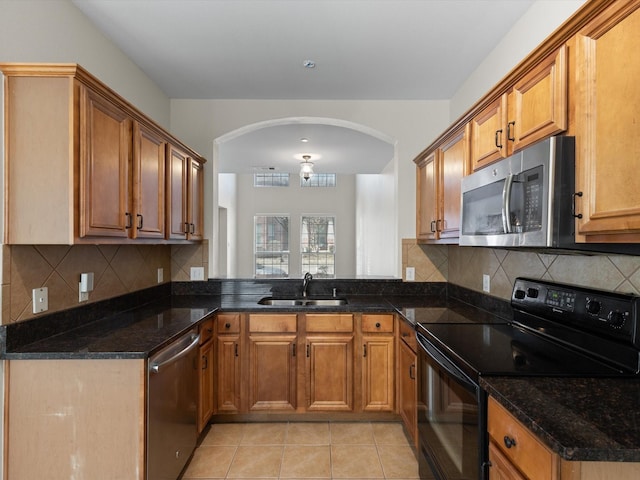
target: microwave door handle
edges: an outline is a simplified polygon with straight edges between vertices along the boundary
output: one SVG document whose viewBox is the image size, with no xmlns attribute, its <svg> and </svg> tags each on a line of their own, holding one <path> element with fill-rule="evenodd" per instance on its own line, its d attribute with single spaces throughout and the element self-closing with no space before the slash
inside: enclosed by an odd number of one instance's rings
<svg viewBox="0 0 640 480">
<path fill-rule="evenodd" d="M 514 175 L 510 172 L 505 179 L 505 183 L 503 187 L 502 198 L 502 218 L 504 233 L 512 233 L 512 228 L 510 215 L 511 195 L 512 187 L 514 179 Z"/>
</svg>

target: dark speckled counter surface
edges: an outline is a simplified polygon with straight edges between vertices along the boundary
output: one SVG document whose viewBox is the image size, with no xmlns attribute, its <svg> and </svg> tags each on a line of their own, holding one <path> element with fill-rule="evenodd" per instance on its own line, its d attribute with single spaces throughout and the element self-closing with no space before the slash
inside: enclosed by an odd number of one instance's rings
<svg viewBox="0 0 640 480">
<path fill-rule="evenodd" d="M 106 317 L 66 331 L 31 342 L 19 343 L 5 351 L 1 357 L 8 360 L 31 359 L 53 359 L 146 358 L 184 334 L 217 309 L 219 298 L 202 296 L 182 296 L 178 297 L 166 297 L 146 304 L 140 307 Z"/>
<path fill-rule="evenodd" d="M 497 377 L 484 377 L 479 381 L 482 387 L 548 446 L 566 460 L 581 461 L 613 461 L 640 462 L 640 378 L 623 378 L 615 379 L 601 378 Z"/>
</svg>

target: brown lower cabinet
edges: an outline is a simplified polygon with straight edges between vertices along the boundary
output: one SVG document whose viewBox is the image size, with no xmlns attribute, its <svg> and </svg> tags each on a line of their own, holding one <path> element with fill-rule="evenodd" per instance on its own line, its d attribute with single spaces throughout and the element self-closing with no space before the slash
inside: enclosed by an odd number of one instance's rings
<svg viewBox="0 0 640 480">
<path fill-rule="evenodd" d="M 493 398 L 489 396 L 488 407 L 488 418 L 490 474 L 490 480 L 518 480 L 522 479 L 539 480 L 602 480 L 606 479 L 633 480 L 640 478 L 640 463 L 622 462 L 566 461 L 547 447 L 530 431 Z"/>
<path fill-rule="evenodd" d="M 398 409 L 406 430 L 416 449 L 418 446 L 417 415 L 417 398 L 418 394 L 417 373 L 417 346 L 415 334 L 413 327 L 403 320 L 399 320 L 399 326 L 400 336 L 398 352 L 398 367 L 397 371 L 398 385 Z"/>
<path fill-rule="evenodd" d="M 220 313 L 216 317 L 214 402 L 216 415 L 241 414 L 338 412 L 361 413 L 375 412 L 397 414 L 396 387 L 396 318 L 394 314 L 326 313 L 281 313 Z"/>
</svg>

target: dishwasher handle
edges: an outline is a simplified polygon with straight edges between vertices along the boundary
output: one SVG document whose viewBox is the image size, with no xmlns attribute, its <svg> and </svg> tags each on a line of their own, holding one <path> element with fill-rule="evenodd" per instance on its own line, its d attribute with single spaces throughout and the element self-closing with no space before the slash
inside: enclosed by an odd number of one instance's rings
<svg viewBox="0 0 640 480">
<path fill-rule="evenodd" d="M 152 363 L 149 368 L 152 373 L 160 373 L 160 368 L 175 362 L 185 356 L 199 344 L 200 338 L 200 334 L 193 334 L 191 338 L 192 339 L 191 343 L 171 357 L 159 363 Z"/>
</svg>

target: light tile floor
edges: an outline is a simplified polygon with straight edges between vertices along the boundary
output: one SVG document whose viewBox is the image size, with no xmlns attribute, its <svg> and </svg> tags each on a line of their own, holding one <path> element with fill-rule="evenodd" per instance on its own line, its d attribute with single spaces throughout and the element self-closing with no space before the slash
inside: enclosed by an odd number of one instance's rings
<svg viewBox="0 0 640 480">
<path fill-rule="evenodd" d="M 419 479 L 417 462 L 400 423 L 340 422 L 284 422 L 277 423 L 213 424 L 195 453 L 181 480 L 244 479 L 270 478 L 277 479 Z"/>
</svg>

